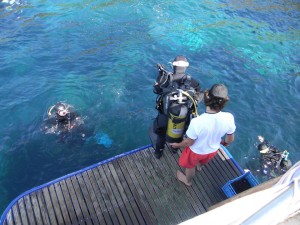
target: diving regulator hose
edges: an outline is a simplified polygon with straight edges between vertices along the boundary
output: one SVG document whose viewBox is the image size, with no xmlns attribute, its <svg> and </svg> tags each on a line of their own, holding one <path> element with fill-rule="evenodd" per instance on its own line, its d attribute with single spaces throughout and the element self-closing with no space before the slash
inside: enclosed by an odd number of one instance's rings
<svg viewBox="0 0 300 225">
<path fill-rule="evenodd" d="M 54 105 L 50 107 L 47 112 L 48 116 L 51 116 L 52 115 L 52 111 L 55 106 L 56 105 Z"/>
<path fill-rule="evenodd" d="M 181 90 L 181 92 L 189 98 L 190 98 L 190 99 L 193 103 L 196 117 L 200 115 L 198 115 L 197 105 L 194 99 L 188 92 Z"/>
</svg>

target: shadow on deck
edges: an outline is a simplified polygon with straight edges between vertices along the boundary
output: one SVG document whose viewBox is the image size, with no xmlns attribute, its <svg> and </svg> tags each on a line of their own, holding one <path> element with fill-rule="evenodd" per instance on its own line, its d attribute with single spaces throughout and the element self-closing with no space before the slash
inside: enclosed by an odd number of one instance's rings
<svg viewBox="0 0 300 225">
<path fill-rule="evenodd" d="M 10 204 L 2 216 L 1 223 L 6 225 L 17 224 L 29 225 L 38 224 L 106 224 L 177 224 L 208 211 L 209 207 L 226 199 L 221 187 L 229 180 L 241 175 L 240 169 L 232 162 L 224 151 L 220 150 L 215 158 L 204 167 L 201 172 L 197 172 L 192 186 L 188 187 L 176 179 L 176 172 L 179 168 L 178 163 L 179 154 L 173 154 L 166 148 L 163 157 L 159 160 L 154 157 L 152 147 L 146 146 L 145 148 L 134 150 L 68 175 L 23 193 Z"/>
</svg>

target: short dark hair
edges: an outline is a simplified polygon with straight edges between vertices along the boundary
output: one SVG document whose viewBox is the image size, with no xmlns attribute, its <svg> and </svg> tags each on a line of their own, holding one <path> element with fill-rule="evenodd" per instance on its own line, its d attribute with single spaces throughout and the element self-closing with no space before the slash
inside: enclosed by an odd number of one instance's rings
<svg viewBox="0 0 300 225">
<path fill-rule="evenodd" d="M 205 106 L 209 106 L 212 110 L 214 110 L 218 112 L 222 110 L 225 106 L 229 100 L 228 96 L 226 99 L 224 98 L 217 97 L 212 94 L 211 90 L 206 90 L 204 93 L 204 100 Z"/>
</svg>

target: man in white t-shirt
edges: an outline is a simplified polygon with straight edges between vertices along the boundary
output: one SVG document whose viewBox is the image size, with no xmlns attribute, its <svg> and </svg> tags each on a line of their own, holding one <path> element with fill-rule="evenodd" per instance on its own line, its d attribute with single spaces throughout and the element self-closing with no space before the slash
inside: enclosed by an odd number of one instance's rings
<svg viewBox="0 0 300 225">
<path fill-rule="evenodd" d="M 200 171 L 202 166 L 209 162 L 216 155 L 221 143 L 225 146 L 234 141 L 234 133 L 236 128 L 233 115 L 230 113 L 221 111 L 229 100 L 227 87 L 223 84 L 214 84 L 210 90 L 206 90 L 204 94 L 204 101 L 206 108 L 206 112 L 191 120 L 191 122 L 186 133 L 187 137 L 181 143 L 173 143 L 170 145 L 174 148 L 184 148 L 179 159 L 179 165 L 185 168 L 185 174 L 178 170 L 177 173 L 177 178 L 188 186 L 192 185 L 192 178 L 195 176 L 195 167 Z M 225 134 L 225 138 L 223 141 L 222 138 Z"/>
</svg>

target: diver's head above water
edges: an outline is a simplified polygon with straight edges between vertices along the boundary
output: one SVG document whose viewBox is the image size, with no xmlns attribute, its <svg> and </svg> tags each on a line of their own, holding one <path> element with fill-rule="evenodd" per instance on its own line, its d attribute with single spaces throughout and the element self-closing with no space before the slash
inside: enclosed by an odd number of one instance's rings
<svg viewBox="0 0 300 225">
<path fill-rule="evenodd" d="M 84 126 L 84 122 L 83 120 L 73 106 L 67 103 L 63 102 L 57 102 L 57 103 L 48 108 L 47 115 L 47 119 L 45 119 L 42 128 L 45 134 L 56 134 L 59 138 L 59 140 L 63 142 L 68 141 L 73 141 L 77 139 L 81 141 L 85 140 L 86 136 Z"/>
<path fill-rule="evenodd" d="M 70 116 L 71 110 L 71 106 L 65 103 L 59 102 L 49 108 L 48 111 L 48 118 L 49 118 L 55 117 L 60 120 L 66 119 Z"/>
<path fill-rule="evenodd" d="M 258 150 L 261 154 L 264 154 L 269 153 L 270 148 L 269 147 L 264 141 L 263 143 L 261 143 L 257 146 Z"/>
<path fill-rule="evenodd" d="M 70 112 L 68 109 L 68 108 L 65 104 L 61 103 L 59 103 L 56 107 L 56 114 L 57 112 L 58 116 L 63 117 L 67 116 Z"/>
</svg>

